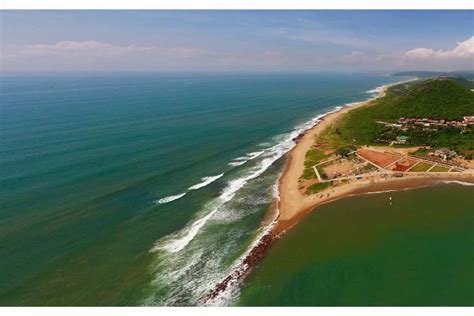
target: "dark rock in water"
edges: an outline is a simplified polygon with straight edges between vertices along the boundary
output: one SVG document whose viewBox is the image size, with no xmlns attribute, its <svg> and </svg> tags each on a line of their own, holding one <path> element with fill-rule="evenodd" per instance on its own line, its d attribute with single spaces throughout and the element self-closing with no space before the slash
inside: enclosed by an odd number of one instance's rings
<svg viewBox="0 0 474 316">
<path fill-rule="evenodd" d="M 298 135 L 292 139 L 294 142 L 298 143 L 299 140 L 305 135 L 306 131 L 304 132 L 303 132 Z"/>
<path fill-rule="evenodd" d="M 237 282 L 241 282 L 244 278 L 248 276 L 252 268 L 262 259 L 275 237 L 275 236 L 271 231 L 261 238 L 259 242 L 249 253 L 238 267 L 229 275 L 223 280 L 216 285 L 212 291 L 203 298 L 204 303 L 217 297 L 218 295 L 226 290 L 228 286 Z"/>
</svg>

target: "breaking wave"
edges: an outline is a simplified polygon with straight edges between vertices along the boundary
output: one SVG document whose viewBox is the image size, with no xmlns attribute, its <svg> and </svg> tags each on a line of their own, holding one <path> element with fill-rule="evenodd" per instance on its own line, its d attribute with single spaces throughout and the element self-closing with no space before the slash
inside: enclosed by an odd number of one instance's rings
<svg viewBox="0 0 474 316">
<path fill-rule="evenodd" d="M 233 166 L 233 167 L 240 166 L 246 163 L 248 161 L 246 160 L 242 161 L 236 161 L 228 163 L 228 165 Z"/>
<path fill-rule="evenodd" d="M 373 89 L 367 91 L 364 93 L 371 94 L 376 94 L 382 92 L 385 86 L 380 86 L 378 87 L 377 87 Z"/>
<path fill-rule="evenodd" d="M 187 189 L 190 190 L 196 190 L 206 186 L 220 178 L 225 174 L 223 173 L 215 176 L 210 176 L 201 178 L 201 180 L 202 182 L 192 186 Z"/>
<path fill-rule="evenodd" d="M 239 276 L 247 272 L 250 267 L 244 263 L 245 258 L 249 255 L 253 248 L 255 248 L 261 242 L 263 237 L 270 233 L 277 221 L 279 215 L 278 202 L 280 199 L 280 195 L 278 186 L 280 181 L 276 181 L 272 188 L 272 196 L 275 201 L 276 199 L 275 208 L 275 214 L 271 222 L 267 225 L 261 228 L 251 245 L 247 249 L 236 261 L 234 265 L 230 270 L 232 273 L 232 279 L 229 283 L 226 289 L 213 299 L 209 300 L 205 305 L 212 306 L 227 306 L 238 296 L 239 290 Z M 278 180 L 281 176 L 281 172 L 278 178 Z"/>
<path fill-rule="evenodd" d="M 186 195 L 186 193 L 181 193 L 183 194 L 174 195 L 159 199 L 154 201 L 155 204 L 163 204 L 168 203 L 181 198 L 182 197 Z"/>
<path fill-rule="evenodd" d="M 258 157 L 264 153 L 266 151 L 255 151 L 257 152 L 252 152 L 247 154 L 246 157 L 243 158 L 243 160 L 252 160 Z M 234 160 L 239 160 L 241 157 L 237 158 Z"/>
<path fill-rule="evenodd" d="M 234 167 L 239 166 L 240 166 L 251 160 L 252 160 L 258 157 L 264 153 L 266 151 L 257 151 L 255 152 L 251 152 L 244 156 L 235 158 L 232 162 L 231 162 L 227 164 Z"/>
<path fill-rule="evenodd" d="M 348 107 L 355 106 L 365 102 L 367 102 L 367 100 L 363 100 L 365 101 L 356 102 L 346 103 L 345 106 Z"/>
</svg>

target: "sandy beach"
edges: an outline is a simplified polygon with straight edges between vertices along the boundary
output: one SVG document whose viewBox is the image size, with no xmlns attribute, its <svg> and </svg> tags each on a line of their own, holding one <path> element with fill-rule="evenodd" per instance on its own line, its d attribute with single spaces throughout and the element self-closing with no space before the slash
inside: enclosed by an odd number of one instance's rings
<svg viewBox="0 0 474 316">
<path fill-rule="evenodd" d="M 339 110 L 326 115 L 321 121 L 306 131 L 292 150 L 288 154 L 286 165 L 279 184 L 280 200 L 278 206 L 279 212 L 278 221 L 275 227 L 275 233 L 279 234 L 290 225 L 294 224 L 296 218 L 301 218 L 302 214 L 315 207 L 319 204 L 333 200 L 335 196 L 341 196 L 350 192 L 355 188 L 348 187 L 344 188 L 338 188 L 338 192 L 326 198 L 318 199 L 317 196 L 306 196 L 302 194 L 298 188 L 298 181 L 304 170 L 304 164 L 306 152 L 311 148 L 315 141 L 315 137 L 328 127 L 336 122 L 345 114 L 353 109 L 365 106 L 377 98 L 384 96 L 385 92 L 389 85 L 385 85 L 377 97 L 368 100 L 349 107 L 344 107 Z"/>
<path fill-rule="evenodd" d="M 461 174 L 457 173 L 449 173 L 433 175 L 406 175 L 402 178 L 381 179 L 374 177 L 329 188 L 320 193 L 307 196 L 301 193 L 299 189 L 299 180 L 304 170 L 304 163 L 306 153 L 314 143 L 317 135 L 339 120 L 347 113 L 353 109 L 365 106 L 370 106 L 370 103 L 376 99 L 384 96 L 386 91 L 391 85 L 386 85 L 376 97 L 349 107 L 344 107 L 338 111 L 329 114 L 322 119 L 322 121 L 306 131 L 295 146 L 288 154 L 287 162 L 279 184 L 280 200 L 278 204 L 278 218 L 273 230 L 274 235 L 280 235 L 294 225 L 306 215 L 318 206 L 347 196 L 366 193 L 393 190 L 401 190 L 436 184 L 451 180 L 451 181 L 474 182 L 474 178 L 472 173 Z"/>
</svg>

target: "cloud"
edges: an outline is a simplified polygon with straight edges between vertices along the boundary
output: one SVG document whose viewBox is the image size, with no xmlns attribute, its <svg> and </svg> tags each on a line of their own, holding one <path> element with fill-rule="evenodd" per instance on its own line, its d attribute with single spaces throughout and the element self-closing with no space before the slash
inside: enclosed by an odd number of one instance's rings
<svg viewBox="0 0 474 316">
<path fill-rule="evenodd" d="M 405 65 L 416 65 L 415 64 L 427 66 L 440 69 L 444 68 L 449 69 L 455 67 L 461 67 L 463 69 L 470 69 L 474 68 L 474 36 L 472 36 L 466 40 L 461 42 L 457 42 L 457 46 L 450 50 L 436 50 L 429 48 L 416 48 L 406 52 L 402 57 L 402 64 Z"/>
<path fill-rule="evenodd" d="M 423 48 L 416 48 L 405 53 L 405 56 L 408 58 L 415 59 L 432 57 L 433 56 L 435 52 L 431 49 Z"/>
<path fill-rule="evenodd" d="M 165 48 L 167 47 L 145 46 L 138 46 L 134 45 L 124 46 L 113 45 L 109 43 L 94 41 L 84 41 L 80 42 L 74 41 L 62 41 L 54 44 L 40 44 L 26 45 L 20 49 L 19 53 L 25 55 L 34 55 L 41 56 L 56 55 L 67 56 L 76 55 L 104 57 L 110 55 L 112 56 L 123 55 L 144 54 L 153 55 L 167 54 L 187 58 L 207 53 L 207 51 L 199 48 L 179 47 Z"/>
<path fill-rule="evenodd" d="M 170 47 L 127 45 L 119 45 L 91 40 L 87 41 L 72 41 L 68 40 L 50 44 L 41 43 L 37 44 L 30 44 L 10 47 L 2 53 L 1 63 L 3 71 L 142 71 L 165 71 L 182 70 L 211 71 L 258 70 L 266 71 L 277 70 L 314 70 L 326 64 L 329 58 L 335 62 L 336 56 L 324 56 L 310 52 L 291 54 L 284 50 L 261 49 L 257 47 L 253 50 L 209 50 L 193 47 Z"/>
<path fill-rule="evenodd" d="M 127 45 L 123 46 L 91 40 L 89 41 L 62 41 L 51 44 L 37 44 L 15 45 L 7 47 L 2 47 L 1 66 L 2 71 L 70 71 L 119 70 L 171 70 L 181 66 L 190 67 L 194 65 L 200 60 L 211 59 L 214 53 L 202 48 L 190 47 L 170 47 Z"/>
<path fill-rule="evenodd" d="M 63 52 L 82 52 L 102 50 L 116 49 L 117 48 L 110 44 L 94 41 L 74 42 L 76 41 L 62 41 L 55 44 L 40 44 L 26 45 L 25 48 L 26 50 L 30 50 L 34 52 L 54 53 Z"/>
<path fill-rule="evenodd" d="M 171 47 L 128 45 L 119 45 L 91 40 L 87 41 L 72 41 L 68 40 L 50 44 L 41 43 L 12 46 L 2 49 L 1 60 L 2 71 L 149 71 L 198 70 L 196 71 L 245 70 L 253 69 L 268 70 L 286 68 L 291 69 L 295 60 L 283 52 L 272 50 L 247 50 L 241 51 L 209 50 L 196 47 Z"/>
<path fill-rule="evenodd" d="M 415 48 L 408 51 L 394 51 L 379 53 L 369 48 L 356 49 L 338 53 L 321 49 L 306 48 L 302 50 L 295 50 L 284 47 L 267 47 L 263 45 L 247 49 L 231 49 L 224 47 L 219 47 L 212 50 L 198 47 L 186 46 L 167 47 L 155 45 L 121 45 L 92 40 L 86 41 L 65 40 L 54 43 L 43 43 L 1 46 L 0 65 L 1 71 L 145 71 L 250 71 L 298 71 L 339 70 L 352 71 L 381 70 L 414 70 L 418 69 L 435 70 L 469 70 L 474 68 L 474 35 L 464 41 L 458 42 L 454 48 L 446 50 L 435 50 L 431 48 Z"/>
</svg>

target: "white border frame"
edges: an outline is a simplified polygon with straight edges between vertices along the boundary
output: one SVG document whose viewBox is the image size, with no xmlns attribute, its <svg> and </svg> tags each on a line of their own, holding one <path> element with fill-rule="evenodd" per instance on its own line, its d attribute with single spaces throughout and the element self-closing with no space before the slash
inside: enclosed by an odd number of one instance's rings
<svg viewBox="0 0 474 316">
<path fill-rule="evenodd" d="M 474 1 L 469 0 L 327 0 L 202 0 L 1 0 L 0 9 L 6 10 L 57 9 L 108 10 L 144 9 L 185 10 L 231 10 L 235 9 L 252 10 L 308 10 L 312 9 L 325 10 L 335 9 L 354 10 L 388 10 L 392 9 L 415 10 L 474 10 Z M 47 307 L 43 308 L 17 307 L 0 307 L 1 314 L 10 315 L 46 315 L 50 316 L 59 315 L 112 315 L 116 316 L 127 315 L 171 315 L 175 316 L 184 315 L 270 315 L 274 316 L 301 315 L 356 315 L 367 316 L 376 315 L 393 316 L 428 315 L 432 316 L 443 315 L 473 315 L 473 307 L 413 307 L 405 308 L 377 307 L 373 308 L 357 307 L 295 307 L 283 308 L 273 307 L 251 308 L 208 308 L 192 307 L 188 308 L 150 307 L 116 307 L 112 308 L 92 307 L 79 308 L 73 307 Z"/>
<path fill-rule="evenodd" d="M 5 307 L 0 309 L 5 315 L 20 316 L 26 315 L 53 316 L 62 316 L 66 315 L 71 316 L 96 315 L 133 316 L 137 315 L 165 316 L 169 315 L 176 316 L 186 315 L 201 316 L 243 315 L 260 316 L 266 315 L 277 316 L 287 316 L 291 315 L 304 316 L 338 316 L 342 315 L 369 316 L 412 316 L 416 316 L 427 315 L 431 316 L 460 315 L 472 316 L 473 311 L 473 307 L 402 307 L 398 308 L 386 307 L 239 307 L 127 307 L 46 307 L 42 308 L 38 307 Z"/>
<path fill-rule="evenodd" d="M 256 9 L 260 10 L 265 9 L 289 9 L 293 10 L 298 9 L 320 9 L 324 10 L 333 9 L 354 9 L 358 10 L 365 9 L 420 9 L 424 10 L 437 9 L 469 9 L 474 10 L 474 1 L 468 0 L 290 0 L 176 0 L 1 0 L 0 5 L 0 9 L 165 9 L 169 10 L 174 9 Z"/>
</svg>

